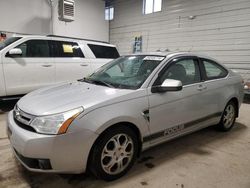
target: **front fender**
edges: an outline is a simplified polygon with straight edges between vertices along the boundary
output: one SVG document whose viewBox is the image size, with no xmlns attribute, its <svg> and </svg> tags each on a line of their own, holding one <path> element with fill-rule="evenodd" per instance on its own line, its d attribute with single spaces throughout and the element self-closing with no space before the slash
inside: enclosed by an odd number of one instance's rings
<svg viewBox="0 0 250 188">
<path fill-rule="evenodd" d="M 143 97 L 139 98 L 114 104 L 102 107 L 94 110 L 82 116 L 78 121 L 80 122 L 80 126 L 83 128 L 88 129 L 98 134 L 100 134 L 109 127 L 115 124 L 127 122 L 135 125 L 139 130 L 141 135 L 148 135 L 149 133 L 149 123 L 144 117 L 141 113 L 145 110 L 148 109 L 148 102 L 147 97 Z"/>
</svg>

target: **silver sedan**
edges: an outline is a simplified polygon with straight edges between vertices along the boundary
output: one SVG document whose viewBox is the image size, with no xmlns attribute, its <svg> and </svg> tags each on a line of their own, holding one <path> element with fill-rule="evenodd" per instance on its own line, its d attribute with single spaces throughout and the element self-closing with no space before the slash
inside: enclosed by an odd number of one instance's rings
<svg viewBox="0 0 250 188">
<path fill-rule="evenodd" d="M 243 99 L 243 84 L 241 76 L 229 70 L 211 58 L 189 53 L 154 53 L 123 56 L 105 65 L 90 76 L 72 83 L 63 84 L 41 89 L 30 93 L 19 100 L 14 110 L 8 114 L 8 133 L 13 151 L 18 160 L 30 171 L 41 172 L 66 173 L 80 173 L 88 170 L 97 177 L 108 181 L 116 179 L 124 175 L 134 164 L 141 151 L 158 144 L 215 124 L 219 130 L 228 131 L 233 127 L 235 120 L 239 114 L 239 108 Z"/>
</svg>

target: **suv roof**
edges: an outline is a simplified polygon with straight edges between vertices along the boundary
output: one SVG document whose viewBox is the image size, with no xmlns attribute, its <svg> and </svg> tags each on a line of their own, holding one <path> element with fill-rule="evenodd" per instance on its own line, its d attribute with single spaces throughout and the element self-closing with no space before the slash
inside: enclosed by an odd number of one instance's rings
<svg viewBox="0 0 250 188">
<path fill-rule="evenodd" d="M 36 35 L 26 34 L 28 35 L 22 34 L 17 34 L 16 37 L 46 37 L 44 38 L 49 37 L 65 39 L 80 40 L 84 41 L 95 42 L 106 44 L 110 44 L 109 42 L 96 40 L 88 39 L 73 37 L 64 36 L 54 35 Z"/>
<path fill-rule="evenodd" d="M 52 37 L 65 38 L 70 39 L 83 40 L 93 42 L 99 42 L 109 44 L 111 43 L 103 41 L 88 39 L 73 37 L 62 36 L 56 35 L 47 35 L 47 37 Z"/>
</svg>

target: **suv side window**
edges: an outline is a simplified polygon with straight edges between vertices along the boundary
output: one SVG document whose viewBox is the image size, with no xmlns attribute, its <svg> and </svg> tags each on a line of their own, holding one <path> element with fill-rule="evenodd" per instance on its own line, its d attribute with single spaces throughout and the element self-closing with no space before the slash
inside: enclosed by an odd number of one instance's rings
<svg viewBox="0 0 250 188">
<path fill-rule="evenodd" d="M 76 42 L 60 41 L 53 41 L 53 56 L 56 57 L 79 57 L 84 58 L 84 55 L 80 47 Z"/>
<path fill-rule="evenodd" d="M 89 47 L 95 56 L 96 58 L 100 58 L 115 59 L 119 57 L 120 56 L 116 48 L 115 47 L 105 46 L 90 44 L 88 44 Z"/>
<path fill-rule="evenodd" d="M 22 51 L 22 56 L 20 57 L 51 57 L 50 54 L 49 42 L 46 40 L 29 40 L 17 46 L 16 48 L 20 48 Z"/>
<path fill-rule="evenodd" d="M 223 78 L 227 76 L 228 72 L 227 70 L 215 62 L 207 59 L 202 59 L 203 64 L 205 69 L 206 77 L 209 80 L 221 78 Z"/>
<path fill-rule="evenodd" d="M 166 71 L 161 75 L 160 79 L 160 83 L 164 83 L 162 82 L 166 79 L 172 79 L 179 80 L 181 81 L 183 85 L 187 85 L 199 82 L 201 81 L 201 78 L 199 69 L 198 60 L 190 58 L 186 58 L 184 59 L 178 60 L 170 65 L 170 67 L 166 69 Z"/>
</svg>

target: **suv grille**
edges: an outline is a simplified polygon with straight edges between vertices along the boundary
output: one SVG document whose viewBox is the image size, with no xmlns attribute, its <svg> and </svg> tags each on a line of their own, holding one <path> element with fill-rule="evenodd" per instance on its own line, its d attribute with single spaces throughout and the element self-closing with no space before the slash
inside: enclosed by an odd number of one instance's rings
<svg viewBox="0 0 250 188">
<path fill-rule="evenodd" d="M 32 132 L 36 132 L 34 128 L 30 126 L 31 121 L 35 118 L 33 116 L 26 113 L 21 110 L 16 106 L 15 107 L 13 113 L 15 123 L 20 127 L 24 129 Z"/>
</svg>

